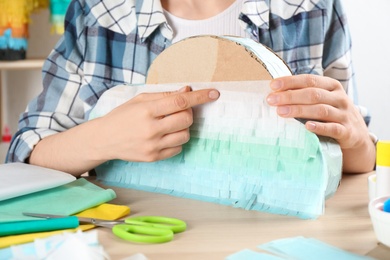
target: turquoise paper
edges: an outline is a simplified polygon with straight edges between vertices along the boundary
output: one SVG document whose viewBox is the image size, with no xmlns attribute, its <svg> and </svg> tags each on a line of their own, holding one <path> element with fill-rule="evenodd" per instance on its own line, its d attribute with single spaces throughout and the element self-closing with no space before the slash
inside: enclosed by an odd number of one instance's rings
<svg viewBox="0 0 390 260">
<path fill-rule="evenodd" d="M 183 146 L 183 153 L 166 160 L 150 163 L 138 163 L 115 160 L 104 163 L 96 169 L 98 178 L 108 184 L 212 202 L 252 210 L 264 211 L 272 213 L 297 216 L 303 218 L 314 218 L 323 214 L 325 198 L 333 194 L 337 189 L 341 175 L 341 150 L 335 141 L 319 137 L 305 129 L 304 125 L 295 119 L 286 119 L 278 117 L 274 108 L 267 105 L 265 99 L 269 91 L 269 81 L 244 82 L 194 83 L 189 84 L 194 90 L 207 87 L 217 88 L 221 94 L 218 101 L 194 107 L 194 123 L 191 127 L 191 140 Z M 107 91 L 101 98 L 91 114 L 91 118 L 102 116 L 115 107 L 141 92 L 166 91 L 176 89 L 185 84 L 171 85 L 119 86 Z"/>
<path fill-rule="evenodd" d="M 30 220 L 37 220 L 37 218 L 29 217 L 22 214 L 23 212 L 62 215 L 69 216 L 89 208 L 96 206 L 114 199 L 116 195 L 114 191 L 110 189 L 104 189 L 99 187 L 83 178 L 77 180 L 65 185 L 50 189 L 10 199 L 6 200 L 0 202 L 0 222 L 8 222 Z"/>
<path fill-rule="evenodd" d="M 352 253 L 330 245 L 313 238 L 297 237 L 292 237 L 290 238 L 285 238 L 272 241 L 258 246 L 258 248 L 267 251 L 267 253 L 253 251 L 248 249 L 244 249 L 225 258 L 227 260 L 246 260 L 250 259 L 257 260 L 276 260 L 289 259 L 310 260 L 314 259 L 319 260 L 342 259 L 343 260 L 373 260 L 371 257 L 363 256 Z"/>
<path fill-rule="evenodd" d="M 57 230 L 75 228 L 79 226 L 79 219 L 75 216 L 69 216 L 71 217 L 57 218 L 48 219 L 25 221 L 20 221 L 12 222 L 0 223 L 0 237 L 3 236 L 15 235 L 22 234 L 40 232 Z"/>
</svg>

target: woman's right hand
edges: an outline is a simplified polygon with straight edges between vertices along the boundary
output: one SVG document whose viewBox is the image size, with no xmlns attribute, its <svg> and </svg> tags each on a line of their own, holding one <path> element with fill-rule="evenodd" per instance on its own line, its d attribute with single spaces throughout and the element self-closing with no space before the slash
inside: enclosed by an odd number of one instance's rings
<svg viewBox="0 0 390 260">
<path fill-rule="evenodd" d="M 190 137 L 189 128 L 193 122 L 192 107 L 201 104 L 216 100 L 219 96 L 219 91 L 212 89 L 208 89 L 193 91 L 188 87 L 184 87 L 178 91 L 172 92 L 150 93 L 144 93 L 137 96 L 113 110 L 102 118 L 96 120 L 103 120 L 101 129 L 97 130 L 93 135 L 99 134 L 94 138 L 101 141 L 96 142 L 95 152 L 97 157 L 104 160 L 119 159 L 129 161 L 135 161 L 150 162 L 165 159 L 174 156 L 182 151 L 182 145 L 188 142 Z"/>
</svg>

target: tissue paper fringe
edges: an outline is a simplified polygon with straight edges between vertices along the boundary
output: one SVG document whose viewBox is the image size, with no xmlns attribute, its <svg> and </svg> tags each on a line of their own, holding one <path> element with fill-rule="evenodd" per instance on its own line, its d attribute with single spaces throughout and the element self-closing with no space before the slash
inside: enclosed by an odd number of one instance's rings
<svg viewBox="0 0 390 260">
<path fill-rule="evenodd" d="M 191 127 L 191 140 L 183 146 L 183 152 L 175 157 L 152 163 L 136 163 L 117 160 L 106 162 L 97 168 L 98 178 L 114 185 L 217 203 L 250 210 L 266 211 L 272 213 L 297 216 L 301 218 L 314 218 L 323 213 L 325 197 L 330 196 L 337 189 L 341 170 L 341 154 L 339 146 L 334 142 L 324 138 L 320 140 L 316 135 L 306 130 L 303 124 L 293 119 L 285 119 L 277 117 L 274 108 L 259 103 L 265 97 L 248 93 L 241 93 L 221 90 L 221 100 L 194 109 L 194 123 Z M 243 104 L 242 100 L 248 101 Z"/>
</svg>

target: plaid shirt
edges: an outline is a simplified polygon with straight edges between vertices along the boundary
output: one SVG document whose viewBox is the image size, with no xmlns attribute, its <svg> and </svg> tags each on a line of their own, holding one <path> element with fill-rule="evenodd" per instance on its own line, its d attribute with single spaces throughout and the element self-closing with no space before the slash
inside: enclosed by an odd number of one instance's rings
<svg viewBox="0 0 390 260">
<path fill-rule="evenodd" d="M 86 121 L 90 110 L 105 91 L 116 85 L 126 83 L 131 84 L 144 83 L 149 66 L 159 53 L 171 45 L 172 31 L 164 16 L 160 0 L 73 0 L 69 6 L 65 21 L 65 33 L 47 59 L 43 68 L 43 89 L 40 95 L 30 102 L 26 111 L 20 116 L 19 129 L 12 141 L 7 161 L 25 161 L 29 156 L 33 148 L 42 138 L 69 129 Z M 351 41 L 344 11 L 339 0 L 245 0 L 238 21 L 252 38 L 268 46 L 286 61 L 294 74 L 308 73 L 329 76 L 340 81 L 351 98 L 356 100 L 350 49 Z M 368 118 L 362 109 L 362 116 Z"/>
</svg>

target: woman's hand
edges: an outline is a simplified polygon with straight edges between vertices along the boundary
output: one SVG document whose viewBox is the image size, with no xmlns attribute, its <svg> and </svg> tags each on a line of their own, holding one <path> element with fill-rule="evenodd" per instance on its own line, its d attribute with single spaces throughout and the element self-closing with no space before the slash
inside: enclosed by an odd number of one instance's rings
<svg viewBox="0 0 390 260">
<path fill-rule="evenodd" d="M 360 172 L 372 170 L 375 162 L 375 148 L 370 138 L 368 129 L 360 113 L 339 82 L 331 78 L 314 75 L 297 75 L 274 79 L 271 83 L 271 89 L 274 90 L 267 98 L 267 102 L 273 106 L 277 106 L 277 112 L 280 117 L 301 118 L 309 120 L 304 124 L 308 130 L 318 135 L 327 136 L 333 138 L 338 141 L 343 152 L 344 160 L 344 171 Z M 361 156 L 365 154 L 366 158 L 362 157 L 364 163 L 357 161 Z"/>
<path fill-rule="evenodd" d="M 182 151 L 182 145 L 188 142 L 190 138 L 189 128 L 193 122 L 192 106 L 197 105 L 216 100 L 219 96 L 219 91 L 207 89 L 206 90 L 192 91 L 189 87 L 185 87 L 176 92 L 152 93 L 146 93 L 138 95 L 124 104 L 118 107 L 105 116 L 105 121 L 99 135 L 101 140 L 104 138 L 97 152 L 103 156 L 105 160 L 114 159 L 118 159 L 130 161 L 155 161 L 165 159 L 174 156 Z"/>
</svg>

